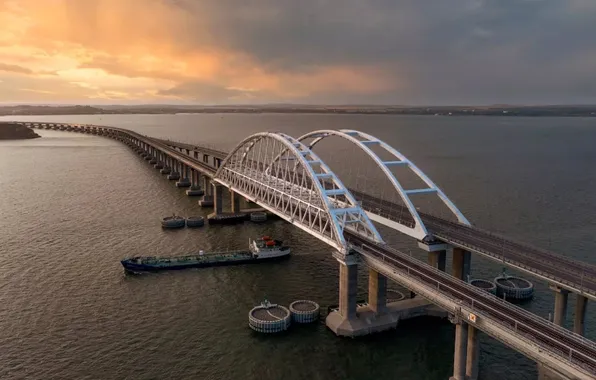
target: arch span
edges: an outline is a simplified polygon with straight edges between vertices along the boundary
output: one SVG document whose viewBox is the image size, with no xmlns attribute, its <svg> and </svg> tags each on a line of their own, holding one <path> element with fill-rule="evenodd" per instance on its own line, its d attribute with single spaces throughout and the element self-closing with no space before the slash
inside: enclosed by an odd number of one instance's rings
<svg viewBox="0 0 596 380">
<path fill-rule="evenodd" d="M 378 242 L 384 242 L 367 215 L 349 191 L 322 160 L 309 148 L 295 138 L 283 133 L 262 132 L 252 135 L 240 142 L 226 158 L 214 176 L 214 180 L 235 192 L 253 201 L 346 254 L 348 249 L 343 232 L 349 230 Z"/>
<path fill-rule="evenodd" d="M 355 145 L 367 154 L 383 172 L 399 195 L 407 208 L 414 222 L 413 227 L 387 218 L 368 211 L 369 217 L 373 220 L 391 227 L 417 239 L 422 240 L 428 236 L 428 231 L 410 197 L 417 194 L 435 193 L 457 218 L 459 222 L 467 225 L 471 225 L 463 214 L 435 183 L 405 156 L 383 141 L 369 134 L 359 131 L 342 129 L 344 130 L 321 130 L 310 132 L 298 138 L 299 142 L 308 139 L 313 139 L 308 145 L 309 150 L 313 148 L 317 143 L 326 138 L 336 136 L 347 140 Z M 390 168 L 398 165 L 408 167 L 414 174 L 426 184 L 427 188 L 411 189 L 405 189 L 393 173 Z M 382 160 L 370 147 L 374 145 L 380 147 L 396 159 L 390 161 Z"/>
</svg>

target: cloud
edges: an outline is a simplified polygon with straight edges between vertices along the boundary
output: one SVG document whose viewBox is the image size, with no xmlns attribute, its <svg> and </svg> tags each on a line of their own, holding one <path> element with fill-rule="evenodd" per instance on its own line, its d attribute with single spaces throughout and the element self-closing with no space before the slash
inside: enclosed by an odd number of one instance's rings
<svg viewBox="0 0 596 380">
<path fill-rule="evenodd" d="M 41 82 L 54 83 L 51 76 L 71 85 L 62 88 L 73 90 L 66 98 L 86 90 L 85 97 L 145 97 L 138 100 L 169 99 L 212 103 L 231 102 L 291 101 L 333 103 L 341 102 L 411 104 L 553 103 L 596 102 L 596 46 L 593 41 L 596 30 L 596 2 L 589 0 L 439 0 L 417 1 L 375 0 L 365 2 L 358 0 L 254 0 L 249 2 L 181 0 L 56 0 L 49 1 L 21 0 L 0 3 L 0 57 L 2 76 L 36 77 Z M 17 85 L 9 90 L 4 83 L 0 92 L 6 98 L 8 91 L 32 86 Z"/>
<path fill-rule="evenodd" d="M 25 67 L 20 66 L 16 65 L 0 63 L 0 71 L 13 72 L 13 73 L 24 74 L 33 74 L 32 70 Z"/>
</svg>

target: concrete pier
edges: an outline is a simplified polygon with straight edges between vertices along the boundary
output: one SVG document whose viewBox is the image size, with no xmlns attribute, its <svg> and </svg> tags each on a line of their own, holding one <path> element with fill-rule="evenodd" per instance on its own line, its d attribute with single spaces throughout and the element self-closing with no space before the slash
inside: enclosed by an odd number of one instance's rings
<svg viewBox="0 0 596 380">
<path fill-rule="evenodd" d="M 180 178 L 180 180 L 175 183 L 176 187 L 190 187 L 191 185 L 190 179 L 182 177 L 184 178 Z"/>
<path fill-rule="evenodd" d="M 588 299 L 583 296 L 578 294 L 576 300 L 574 322 L 573 331 L 578 334 L 584 336 L 585 332 L 585 321 L 587 306 Z"/>
<path fill-rule="evenodd" d="M 222 213 L 223 209 L 223 190 L 224 190 L 222 185 L 216 183 L 212 183 L 213 197 L 213 199 L 214 215 L 218 215 Z"/>
<path fill-rule="evenodd" d="M 466 363 L 466 380 L 478 380 L 479 364 L 479 350 L 480 346 L 479 337 L 479 333 L 478 329 L 471 324 L 468 324 L 468 333 Z"/>
<path fill-rule="evenodd" d="M 171 171 L 169 167 L 168 166 L 164 166 L 160 171 L 161 174 L 167 174 L 169 175 Z"/>
<path fill-rule="evenodd" d="M 471 256 L 470 252 L 458 247 L 453 247 L 452 275 L 460 280 L 467 281 L 470 272 Z"/>
<path fill-rule="evenodd" d="M 339 336 L 352 337 L 363 336 L 396 328 L 400 320 L 408 319 L 421 316 L 447 317 L 447 313 L 423 298 L 408 299 L 387 303 L 386 298 L 387 288 L 387 281 L 385 276 L 373 270 L 369 270 L 369 303 L 358 306 L 356 301 L 357 285 L 357 259 L 351 255 L 344 256 L 337 253 L 336 258 L 340 263 L 339 294 L 339 305 L 338 310 L 330 312 L 326 319 L 326 326 Z"/>
<path fill-rule="evenodd" d="M 446 251 L 444 250 L 439 250 L 441 251 L 428 252 L 428 264 L 444 272 L 446 269 Z"/>
<path fill-rule="evenodd" d="M 428 252 L 428 264 L 442 271 L 446 271 L 446 256 L 449 245 L 444 243 L 428 243 L 420 241 L 418 243 L 419 247 Z"/>
<path fill-rule="evenodd" d="M 157 161 L 154 166 L 154 168 L 159 169 L 163 169 L 163 167 L 164 167 L 162 162 L 158 161 Z"/>
<path fill-rule="evenodd" d="M 213 197 L 209 195 L 205 195 L 202 199 L 198 201 L 199 206 L 204 207 L 213 207 L 214 204 Z"/>
<path fill-rule="evenodd" d="M 565 326 L 566 320 L 569 291 L 561 288 L 555 285 L 551 285 L 549 288 L 555 292 L 555 301 L 553 319 L 554 323 L 560 326 Z"/>
<path fill-rule="evenodd" d="M 372 269 L 369 269 L 368 300 L 369 306 L 371 310 L 378 314 L 384 313 L 386 311 L 387 301 L 387 278 L 383 275 Z"/>
<path fill-rule="evenodd" d="M 204 191 L 197 185 L 191 185 L 189 189 L 185 191 L 188 196 L 200 196 L 204 195 Z"/>
<path fill-rule="evenodd" d="M 456 323 L 455 336 L 454 359 L 454 370 L 453 375 L 449 380 L 466 380 L 466 359 L 467 351 L 468 331 L 468 327 L 466 323 L 460 322 Z"/>
<path fill-rule="evenodd" d="M 180 175 L 179 173 L 174 171 L 175 172 L 173 172 L 167 176 L 167 179 L 170 180 L 178 180 L 180 179 Z"/>
<path fill-rule="evenodd" d="M 230 190 L 230 194 L 231 210 L 232 213 L 239 213 L 240 211 L 240 197 L 237 193 L 232 190 Z"/>
</svg>

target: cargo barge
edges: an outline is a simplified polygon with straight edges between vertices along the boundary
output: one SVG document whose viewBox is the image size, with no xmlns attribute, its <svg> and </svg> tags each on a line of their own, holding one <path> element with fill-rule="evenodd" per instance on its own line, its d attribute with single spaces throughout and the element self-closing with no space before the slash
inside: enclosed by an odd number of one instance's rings
<svg viewBox="0 0 596 380">
<path fill-rule="evenodd" d="M 197 254 L 190 255 L 169 257 L 137 256 L 120 260 L 126 272 L 135 273 L 152 271 L 175 270 L 190 268 L 244 264 L 271 260 L 285 258 L 289 256 L 291 252 L 290 247 L 284 246 L 282 241 L 276 240 L 264 235 L 261 239 L 257 240 L 249 239 L 249 245 L 247 250 L 207 253 L 201 251 Z"/>
</svg>

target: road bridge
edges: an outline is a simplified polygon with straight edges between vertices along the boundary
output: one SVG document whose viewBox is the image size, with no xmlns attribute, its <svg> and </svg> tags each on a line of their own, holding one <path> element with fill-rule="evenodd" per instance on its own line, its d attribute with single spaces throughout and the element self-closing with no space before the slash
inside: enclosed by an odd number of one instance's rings
<svg viewBox="0 0 596 380">
<path fill-rule="evenodd" d="M 241 142 L 232 153 L 224 157 L 218 150 L 185 144 L 177 147 L 176 143 L 153 139 L 125 129 L 87 125 L 45 123 L 23 123 L 31 127 L 81 132 L 109 137 L 127 144 L 145 159 L 176 177 L 180 182 L 198 186 L 198 177 L 208 178 L 215 198 L 221 197 L 221 187 L 230 187 L 233 200 L 235 192 L 241 194 L 329 244 L 340 264 L 340 311 L 327 319 L 339 317 L 344 324 L 360 323 L 355 303 L 356 267 L 360 262 L 370 267 L 369 300 L 380 318 L 386 309 L 386 277 L 402 284 L 447 311 L 456 327 L 453 379 L 476 379 L 478 370 L 478 329 L 535 360 L 552 374 L 564 379 L 596 379 L 596 345 L 582 336 L 481 291 L 464 281 L 470 251 L 493 258 L 542 278 L 560 287 L 558 295 L 573 291 L 588 299 L 594 295 L 593 268 L 550 252 L 530 247 L 470 226 L 467 220 L 460 218 L 454 205 L 450 208 L 459 219 L 459 223 L 412 211 L 406 201 L 407 212 L 390 206 L 391 213 L 383 213 L 384 200 L 347 189 L 312 150 L 312 146 L 286 135 L 266 133 L 253 135 Z M 429 250 L 434 267 L 388 247 L 370 220 L 390 225 L 401 224 L 410 229 L 395 228 L 414 237 L 422 231 L 426 233 L 419 242 Z M 453 276 L 446 274 L 440 264 L 448 245 L 452 245 L 454 260 Z M 382 162 L 383 165 L 413 165 L 397 152 L 395 162 Z M 441 193 L 431 180 L 427 180 L 428 188 L 414 191 Z M 371 136 L 360 140 L 363 145 L 380 143 Z M 559 261 L 554 265 L 544 262 L 546 257 Z M 409 196 L 408 190 L 403 189 L 402 199 Z M 571 277 L 582 272 L 580 280 Z"/>
</svg>

